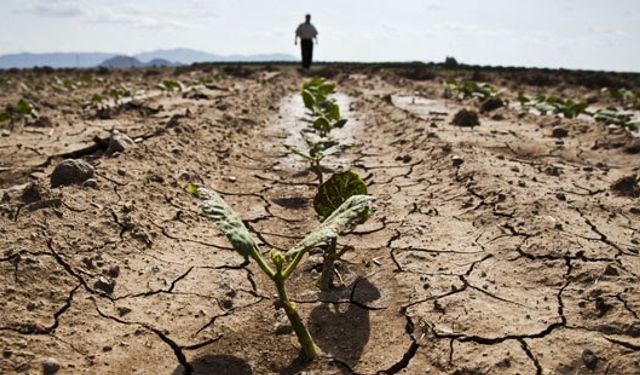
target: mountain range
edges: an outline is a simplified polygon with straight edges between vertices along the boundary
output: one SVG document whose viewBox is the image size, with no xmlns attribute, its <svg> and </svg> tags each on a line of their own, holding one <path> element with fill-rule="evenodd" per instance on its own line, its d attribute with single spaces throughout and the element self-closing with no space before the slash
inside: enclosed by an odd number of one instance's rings
<svg viewBox="0 0 640 375">
<path fill-rule="evenodd" d="M 55 68 L 87 68 L 99 66 L 114 67 L 170 66 L 177 65 L 187 65 L 197 62 L 240 62 L 263 61 L 291 61 L 296 59 L 293 55 L 283 54 L 229 55 L 219 55 L 197 50 L 184 48 L 158 50 L 140 53 L 131 56 L 115 53 L 90 52 L 42 53 L 24 53 L 0 55 L 0 69 L 17 68 L 30 68 L 38 66 L 47 66 Z"/>
</svg>

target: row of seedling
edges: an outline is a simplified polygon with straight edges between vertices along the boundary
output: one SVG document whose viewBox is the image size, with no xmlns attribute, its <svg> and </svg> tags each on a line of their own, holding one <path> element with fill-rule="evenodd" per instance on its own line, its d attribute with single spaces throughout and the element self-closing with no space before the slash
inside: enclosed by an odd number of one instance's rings
<svg viewBox="0 0 640 375">
<path fill-rule="evenodd" d="M 318 226 L 300 242 L 284 253 L 274 248 L 264 253 L 260 248 L 241 219 L 225 202 L 220 195 L 213 190 L 194 185 L 189 185 L 189 192 L 202 200 L 202 210 L 225 235 L 235 250 L 246 259 L 251 258 L 275 285 L 278 295 L 278 307 L 284 309 L 298 338 L 305 358 L 312 361 L 317 355 L 317 348 L 311 336 L 297 310 L 296 304 L 290 300 L 284 285 L 306 254 L 313 249 L 323 249 L 324 255 L 323 271 L 318 285 L 325 290 L 330 288 L 333 273 L 334 263 L 346 250 L 337 251 L 337 241 L 340 234 L 348 232 L 358 225 L 364 223 L 375 210 L 374 202 L 375 197 L 368 195 L 365 183 L 354 172 L 339 172 L 320 184 L 313 203 L 319 218 Z M 318 78 L 304 84 L 302 93 L 305 105 L 311 112 L 310 129 L 303 133 L 310 149 L 294 151 L 311 162 L 311 169 L 318 165 L 319 152 L 325 151 L 338 145 L 334 140 L 329 141 L 329 134 L 332 128 L 345 126 L 346 120 L 341 119 L 339 107 L 329 96 L 335 92 L 335 86 Z M 264 255 L 268 253 L 269 263 Z M 322 181 L 321 174 L 318 181 Z"/>
<path fill-rule="evenodd" d="M 620 126 L 633 131 L 638 130 L 638 120 L 634 120 L 632 115 L 612 107 L 590 111 L 587 103 L 559 97 L 552 95 L 545 95 L 529 96 L 519 91 L 516 99 L 522 109 L 532 109 L 543 115 L 550 114 L 561 115 L 565 118 L 573 119 L 583 114 L 593 117 L 598 122 Z M 488 112 L 503 106 L 507 101 L 499 90 L 487 83 L 480 83 L 472 81 L 460 82 L 448 79 L 445 83 L 445 97 L 461 100 L 476 98 L 480 103 L 481 111 Z M 629 90 L 622 89 L 610 91 L 612 96 L 627 100 L 635 100 L 637 93 Z"/>
</svg>

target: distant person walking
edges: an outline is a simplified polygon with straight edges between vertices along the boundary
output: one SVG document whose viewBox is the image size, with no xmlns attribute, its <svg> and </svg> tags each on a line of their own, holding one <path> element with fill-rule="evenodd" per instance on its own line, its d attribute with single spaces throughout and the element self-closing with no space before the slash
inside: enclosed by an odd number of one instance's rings
<svg viewBox="0 0 640 375">
<path fill-rule="evenodd" d="M 295 38 L 294 45 L 297 45 L 298 38 L 300 38 L 301 44 L 302 63 L 302 67 L 306 69 L 310 68 L 312 62 L 313 54 L 313 47 L 314 39 L 316 44 L 318 43 L 317 37 L 318 33 L 315 27 L 310 23 L 311 15 L 307 14 L 305 17 L 305 22 L 300 24 L 297 29 Z"/>
</svg>

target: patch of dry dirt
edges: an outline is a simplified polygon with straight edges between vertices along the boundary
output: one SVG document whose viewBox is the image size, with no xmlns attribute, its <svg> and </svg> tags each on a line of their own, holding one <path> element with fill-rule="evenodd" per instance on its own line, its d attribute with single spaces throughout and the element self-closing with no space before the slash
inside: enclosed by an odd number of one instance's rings
<svg viewBox="0 0 640 375">
<path fill-rule="evenodd" d="M 625 153 L 623 146 L 633 141 L 625 133 L 582 119 L 570 120 L 526 113 L 507 107 L 480 115 L 480 126 L 465 129 L 450 124 L 455 112 L 475 105 L 442 99 L 442 85 L 435 81 L 411 81 L 388 74 L 338 74 L 341 107 L 350 121 L 343 135 L 357 145 L 328 164 L 333 169 L 351 169 L 364 176 L 371 192 L 379 197 L 379 209 L 369 222 L 338 241 L 355 247 L 338 266 L 344 283 L 331 292 L 320 293 L 315 286 L 321 259 L 317 253 L 306 258 L 287 285 L 323 354 L 314 364 L 301 363 L 295 336 L 288 331 L 286 316 L 274 308 L 275 289 L 255 265 L 244 262 L 207 220 L 184 189 L 190 181 L 203 182 L 223 194 L 266 249 L 291 246 L 318 223 L 312 208 L 315 181 L 302 162 L 288 155 L 280 143 L 290 140 L 305 123 L 297 92 L 304 78 L 294 70 L 282 69 L 220 79 L 213 85 L 198 85 L 188 94 L 153 91 L 169 71 L 150 76 L 138 72 L 112 73 L 106 79 L 126 81 L 151 94 L 106 119 L 80 107 L 99 87 L 60 92 L 46 87 L 42 92 L 3 91 L 0 102 L 13 103 L 28 94 L 52 123 L 44 128 L 19 123 L 0 140 L 0 341 L 2 373 L 39 373 L 46 358 L 55 358 L 64 373 L 193 373 L 264 374 L 269 373 L 442 374 L 636 374 L 640 368 L 640 200 L 617 194 L 610 188 L 617 180 L 640 173 L 639 155 Z M 52 189 L 48 180 L 55 166 L 66 157 L 83 158 L 95 166 L 95 187 L 76 185 Z M 118 154 L 107 153 L 106 141 L 114 128 L 135 140 L 135 145 Z M 216 72 L 196 70 L 173 73 L 170 78 L 192 82 Z M 561 139 L 552 136 L 555 127 L 563 127 L 569 135 Z"/>
</svg>

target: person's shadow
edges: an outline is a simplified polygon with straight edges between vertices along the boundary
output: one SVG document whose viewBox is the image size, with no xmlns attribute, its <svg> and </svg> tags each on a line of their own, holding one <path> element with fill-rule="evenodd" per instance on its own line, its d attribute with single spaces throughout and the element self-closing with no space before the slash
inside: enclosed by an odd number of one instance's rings
<svg viewBox="0 0 640 375">
<path fill-rule="evenodd" d="M 370 337 L 370 324 L 369 309 L 365 308 L 366 303 L 377 300 L 381 296 L 379 290 L 366 279 L 359 278 L 354 283 L 351 299 L 352 303 L 342 304 L 325 303 L 315 308 L 311 313 L 308 320 L 309 329 L 316 343 L 323 351 L 352 366 L 357 364 Z"/>
<path fill-rule="evenodd" d="M 253 373 L 251 368 L 243 359 L 228 355 L 205 355 L 195 359 L 189 363 L 192 366 L 192 375 L 208 375 L 212 374 L 219 375 L 252 375 Z M 184 367 L 181 365 L 173 371 L 172 375 L 182 375 L 186 373 Z"/>
</svg>

